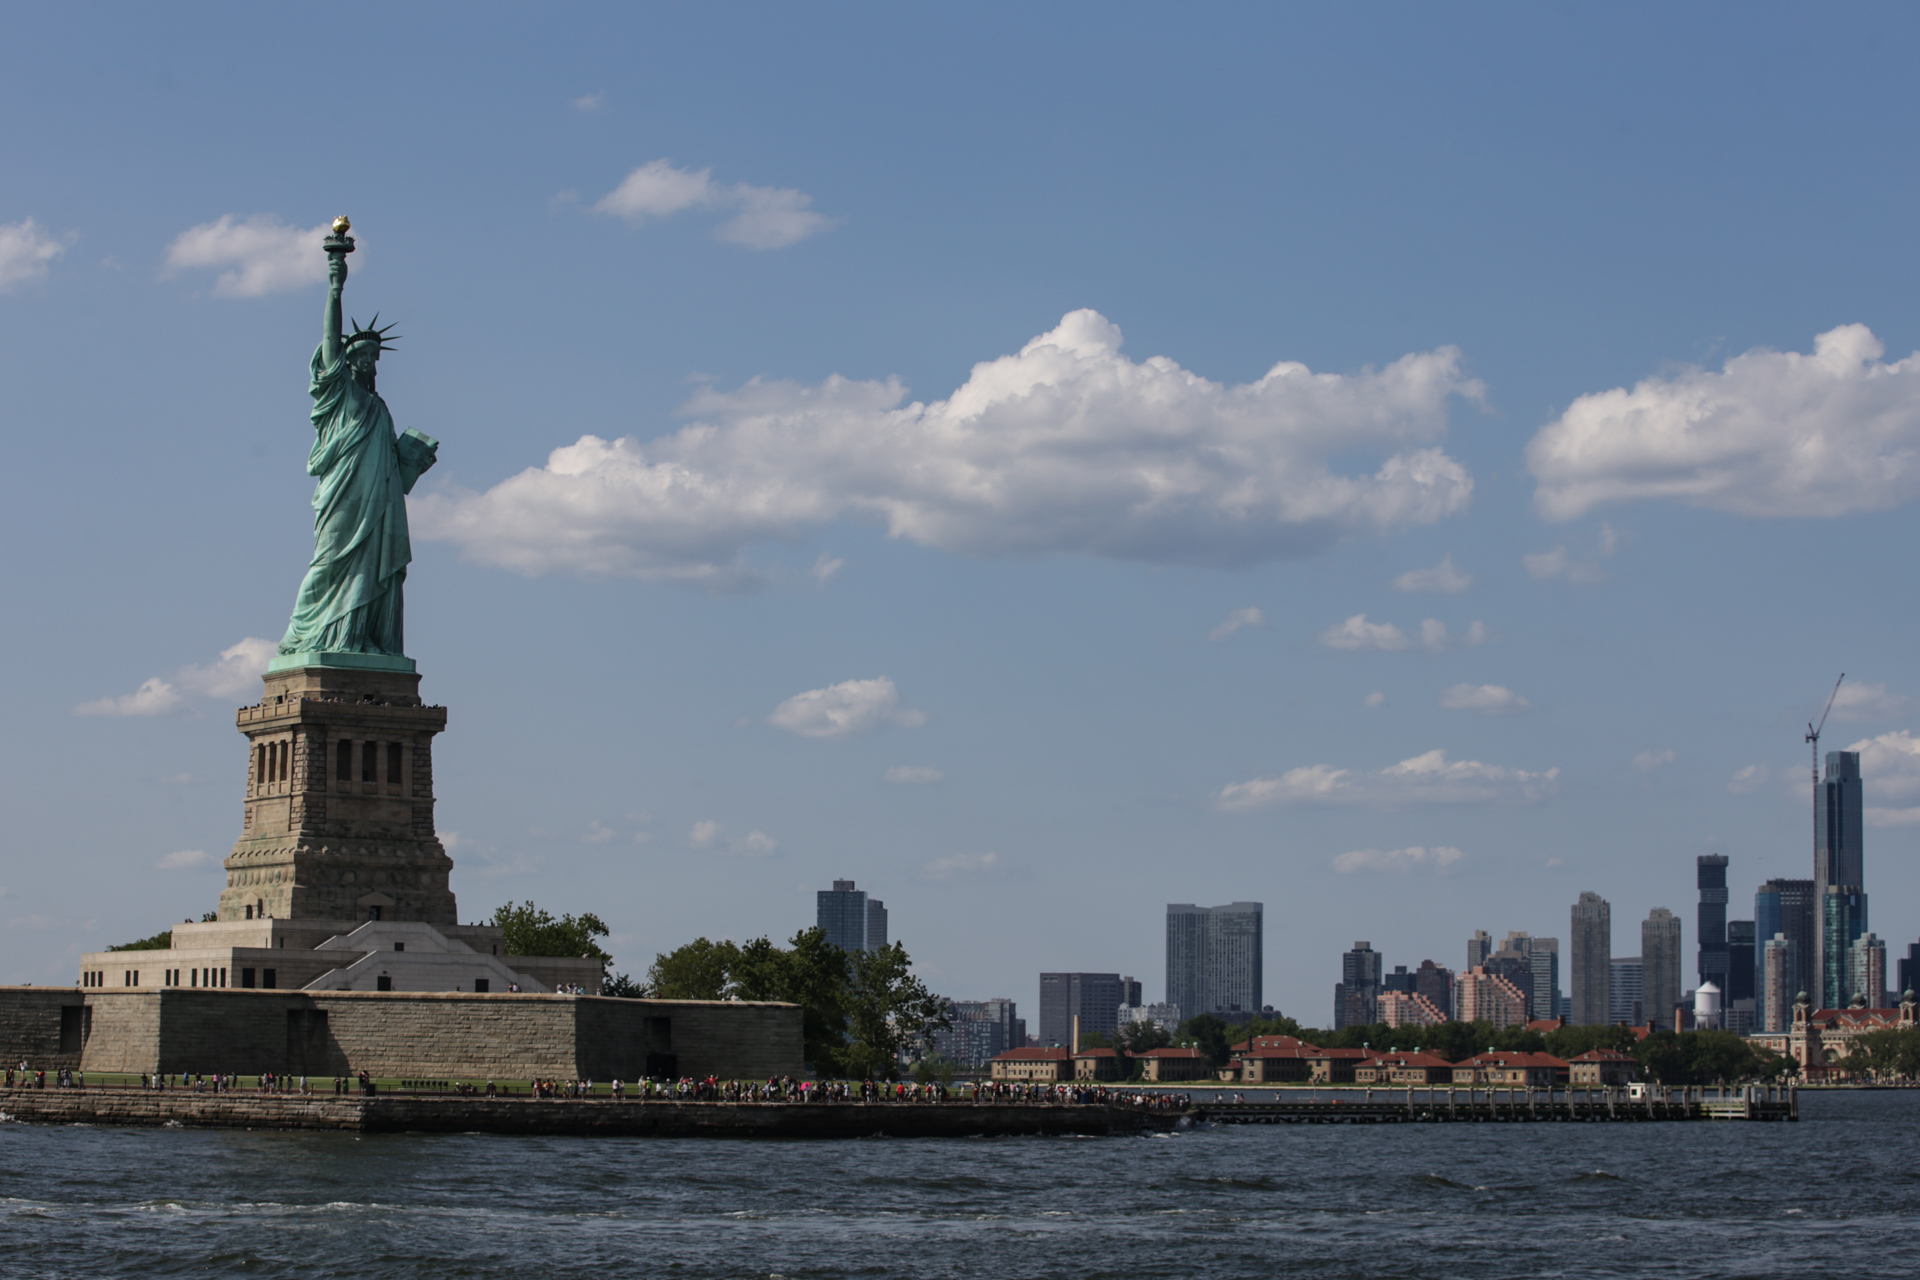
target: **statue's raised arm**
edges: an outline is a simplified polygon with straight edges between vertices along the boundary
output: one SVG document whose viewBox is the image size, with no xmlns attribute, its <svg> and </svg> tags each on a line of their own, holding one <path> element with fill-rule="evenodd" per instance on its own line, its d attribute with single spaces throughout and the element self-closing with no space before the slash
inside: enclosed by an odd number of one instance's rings
<svg viewBox="0 0 1920 1280">
<path fill-rule="evenodd" d="M 344 343 L 343 326 L 343 286 L 348 274 L 346 255 L 354 251 L 355 242 L 348 232 L 352 224 L 344 214 L 334 219 L 333 233 L 322 242 L 328 257 L 329 283 L 323 323 L 322 355 L 326 363 L 332 365 L 341 358 Z"/>
</svg>

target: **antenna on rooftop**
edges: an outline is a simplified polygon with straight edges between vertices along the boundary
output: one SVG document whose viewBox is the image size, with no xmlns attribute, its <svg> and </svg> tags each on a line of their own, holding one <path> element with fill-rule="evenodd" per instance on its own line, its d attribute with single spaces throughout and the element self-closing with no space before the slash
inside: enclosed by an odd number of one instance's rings
<svg viewBox="0 0 1920 1280">
<path fill-rule="evenodd" d="M 1820 835 L 1818 827 L 1819 816 L 1819 775 L 1818 744 L 1824 725 L 1844 678 L 1842 671 L 1817 724 L 1809 722 L 1805 741 L 1810 744 L 1814 806 L 1813 816 L 1814 828 L 1815 856 L 1817 861 Z"/>
</svg>

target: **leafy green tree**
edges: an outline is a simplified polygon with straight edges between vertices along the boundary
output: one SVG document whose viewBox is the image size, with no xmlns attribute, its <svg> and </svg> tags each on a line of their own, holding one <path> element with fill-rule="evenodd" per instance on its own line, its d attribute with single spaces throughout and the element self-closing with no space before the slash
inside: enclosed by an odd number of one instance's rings
<svg viewBox="0 0 1920 1280">
<path fill-rule="evenodd" d="M 619 973 L 604 979 L 601 994 L 605 996 L 620 998 L 644 998 L 646 993 L 645 987 L 625 973 Z"/>
<path fill-rule="evenodd" d="M 491 922 L 504 930 L 504 954 L 511 956 L 588 957 L 602 961 L 603 968 L 611 963 L 611 956 L 594 940 L 609 933 L 608 926 L 592 913 L 555 917 L 529 901 L 521 904 L 509 903 L 496 909 Z"/>
<path fill-rule="evenodd" d="M 1877 1031 L 1854 1037 L 1850 1042 L 1848 1055 L 1835 1064 L 1850 1072 L 1878 1080 L 1920 1078 L 1920 1028 Z"/>
<path fill-rule="evenodd" d="M 172 930 L 168 929 L 152 936 L 129 943 L 111 946 L 106 949 L 112 951 L 132 951 L 165 950 L 170 949 L 172 944 Z"/>
<path fill-rule="evenodd" d="M 1608 1049 L 1631 1051 L 1637 1041 L 1634 1030 L 1623 1026 L 1583 1025 L 1568 1025 L 1545 1035 L 1546 1053 L 1568 1060 L 1596 1049 Z"/>
<path fill-rule="evenodd" d="M 842 1068 L 840 1057 L 846 1043 L 849 999 L 853 974 L 850 955 L 828 941 L 822 929 L 810 928 L 794 934 L 788 949 L 777 948 L 765 936 L 741 946 L 730 963 L 731 993 L 744 1000 L 779 1000 L 801 1005 L 803 1012 L 803 1051 L 806 1062 L 819 1074 L 839 1074 Z"/>
<path fill-rule="evenodd" d="M 1698 1085 L 1736 1082 L 1754 1078 L 1761 1074 L 1763 1064 L 1745 1040 L 1736 1034 L 1724 1031 L 1671 1032 L 1662 1030 L 1653 1032 L 1635 1046 L 1634 1052 L 1646 1077 L 1663 1085 Z"/>
<path fill-rule="evenodd" d="M 732 970 L 740 955 L 740 949 L 729 941 L 714 942 L 702 937 L 671 952 L 657 955 L 649 969 L 643 987 L 649 998 L 670 1000 L 721 1000 L 731 994 Z"/>
<path fill-rule="evenodd" d="M 1188 1019 L 1181 1024 L 1174 1038 L 1182 1044 L 1190 1044 L 1201 1051 L 1216 1071 L 1231 1060 L 1231 1045 L 1237 1038 L 1230 1035 L 1234 1028 L 1213 1014 L 1204 1013 Z"/>
<path fill-rule="evenodd" d="M 1105 1033 L 1097 1032 L 1084 1032 L 1079 1039 L 1080 1049 L 1105 1048 L 1119 1048 Z M 1118 1039 L 1120 1033 L 1116 1031 L 1114 1039 Z"/>
<path fill-rule="evenodd" d="M 952 1020 L 946 1000 L 930 991 L 911 971 L 909 957 L 900 943 L 855 954 L 852 958 L 853 979 L 847 998 L 848 1028 L 852 1040 L 842 1055 L 844 1067 L 851 1073 L 889 1079 L 896 1077 L 901 1048 L 919 1041 L 926 1033 L 949 1026 Z"/>
<path fill-rule="evenodd" d="M 1157 1023 L 1147 1021 L 1131 1022 L 1116 1032 L 1116 1043 L 1112 1046 L 1129 1055 L 1139 1055 L 1155 1048 L 1170 1046 L 1173 1042 L 1173 1036 Z"/>
</svg>

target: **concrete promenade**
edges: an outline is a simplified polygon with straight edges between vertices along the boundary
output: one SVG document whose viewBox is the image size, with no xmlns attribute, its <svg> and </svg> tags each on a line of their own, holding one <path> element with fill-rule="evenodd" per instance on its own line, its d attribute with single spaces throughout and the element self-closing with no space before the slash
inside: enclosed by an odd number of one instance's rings
<svg viewBox="0 0 1920 1280">
<path fill-rule="evenodd" d="M 810 1139 L 874 1137 L 1107 1136 L 1176 1128 L 1190 1113 L 1124 1105 L 1031 1103 L 759 1103 L 460 1097 L 447 1096 L 295 1094 L 92 1087 L 6 1090 L 0 1093 L 0 1117 L 23 1123 L 382 1132 L 478 1132 L 498 1134 Z"/>
</svg>

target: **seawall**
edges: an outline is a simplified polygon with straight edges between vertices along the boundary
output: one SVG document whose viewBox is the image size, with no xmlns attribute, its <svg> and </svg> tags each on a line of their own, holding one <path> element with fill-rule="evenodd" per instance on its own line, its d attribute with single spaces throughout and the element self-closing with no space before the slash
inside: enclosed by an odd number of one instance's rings
<svg viewBox="0 0 1920 1280">
<path fill-rule="evenodd" d="M 1105 1136 L 1176 1128 L 1186 1113 L 1106 1104 L 838 1103 L 615 1102 L 608 1100 L 537 1100 L 528 1098 L 296 1095 L 104 1088 L 58 1089 L 0 1091 L 0 1115 L 24 1123 L 386 1132 L 478 1132 L 495 1134 L 810 1139 L 1012 1136 Z"/>
</svg>

